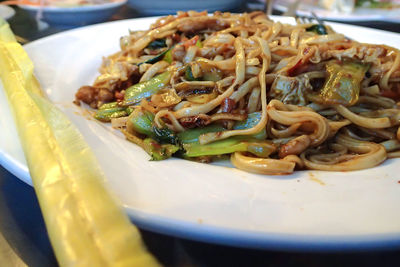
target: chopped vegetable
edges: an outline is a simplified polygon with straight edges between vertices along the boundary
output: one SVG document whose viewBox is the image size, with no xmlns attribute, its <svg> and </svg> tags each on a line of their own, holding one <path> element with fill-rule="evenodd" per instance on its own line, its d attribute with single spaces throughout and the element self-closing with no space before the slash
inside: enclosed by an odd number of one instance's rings
<svg viewBox="0 0 400 267">
<path fill-rule="evenodd" d="M 226 130 L 225 128 L 218 124 L 213 124 L 201 128 L 197 128 L 191 129 L 178 133 L 178 137 L 180 142 L 184 144 L 187 143 L 192 143 L 199 142 L 199 136 L 206 133 L 213 132 L 218 132 Z"/>
<path fill-rule="evenodd" d="M 164 58 L 171 49 L 171 48 L 165 50 L 164 51 L 152 58 L 138 64 L 139 67 L 140 65 L 145 63 L 148 64 L 153 64 L 158 62 L 159 61 L 164 59 Z"/>
<path fill-rule="evenodd" d="M 173 154 L 179 150 L 179 146 L 170 144 L 159 144 L 158 142 L 151 138 L 146 138 L 143 142 L 143 148 L 151 157 L 151 159 L 157 161 L 166 159 L 170 158 Z"/>
<path fill-rule="evenodd" d="M 168 49 L 166 53 L 165 52 L 163 59 L 161 60 L 163 60 L 170 64 L 173 62 L 172 49 Z"/>
<path fill-rule="evenodd" d="M 154 137 L 153 128 L 154 115 L 151 112 L 145 111 L 139 108 L 136 108 L 131 114 L 128 119 L 127 124 L 127 128 L 132 130 L 138 133 L 147 135 L 149 137 Z"/>
<path fill-rule="evenodd" d="M 110 122 L 112 118 L 116 118 L 123 117 L 128 115 L 128 112 L 126 107 L 115 107 L 113 108 L 109 108 L 101 109 L 97 110 L 94 116 L 94 118 L 100 121 L 105 122 Z"/>
<path fill-rule="evenodd" d="M 159 128 L 155 126 L 153 126 L 153 132 L 155 136 L 155 139 L 162 144 L 177 144 L 178 142 L 177 135 L 176 137 L 175 133 L 168 128 Z"/>
<path fill-rule="evenodd" d="M 188 65 L 185 70 L 185 79 L 189 81 L 197 81 L 201 80 L 199 78 L 195 78 L 193 74 L 192 69 L 190 65 Z"/>
<path fill-rule="evenodd" d="M 157 49 L 165 47 L 167 47 L 166 40 L 164 39 L 157 39 L 153 41 L 152 41 L 147 47 L 151 49 Z"/>
<path fill-rule="evenodd" d="M 233 127 L 234 130 L 240 130 L 254 128 L 252 127 L 256 126 L 261 119 L 262 113 L 260 112 L 249 113 L 247 119 L 242 121 L 236 122 L 234 126 Z M 263 140 L 264 139 L 267 137 L 266 129 L 264 128 L 263 130 L 256 134 L 252 135 L 252 138 Z"/>
<path fill-rule="evenodd" d="M 222 71 L 215 67 L 208 64 L 200 59 L 195 62 L 186 66 L 185 71 L 185 79 L 189 81 L 218 81 L 222 79 L 223 75 Z"/>
<path fill-rule="evenodd" d="M 326 35 L 328 34 L 327 30 L 325 26 L 321 24 L 315 24 L 311 26 L 305 29 L 307 30 L 305 31 L 317 33 L 319 35 Z"/>
<path fill-rule="evenodd" d="M 255 139 L 249 141 L 245 140 L 240 136 L 236 136 L 221 140 L 208 144 L 202 145 L 198 143 L 194 143 L 182 144 L 185 151 L 184 156 L 193 157 L 227 154 L 235 152 L 244 152 L 246 151 L 254 154 L 260 157 L 267 157 L 277 149 L 273 144 L 265 141 L 253 140 Z"/>
<path fill-rule="evenodd" d="M 149 97 L 168 85 L 171 77 L 171 72 L 167 71 L 147 81 L 142 82 L 134 85 L 130 87 L 126 90 L 122 104 L 124 106 L 131 105 L 135 104 L 139 102 L 143 99 Z"/>
<path fill-rule="evenodd" d="M 199 136 L 203 134 L 214 132 L 221 132 L 227 130 L 219 124 L 211 124 L 204 127 L 200 128 L 189 129 L 185 131 L 178 134 L 178 138 L 180 142 L 184 144 L 193 143 L 199 143 Z M 246 120 L 234 123 L 236 124 L 233 127 L 234 130 L 238 130 L 247 129 L 251 128 L 258 124 L 258 123 L 261 118 L 261 112 L 255 112 L 250 114 L 249 113 Z M 244 139 L 252 138 L 255 139 L 259 139 L 261 140 L 266 138 L 266 131 L 264 128 L 261 132 L 252 136 L 240 136 L 237 138 Z"/>
<path fill-rule="evenodd" d="M 273 144 L 267 141 L 252 141 L 254 142 L 249 142 L 247 147 L 247 151 L 259 157 L 265 158 L 269 157 L 272 153 L 276 151 L 277 147 Z"/>
<path fill-rule="evenodd" d="M 304 95 L 308 89 L 306 84 L 310 84 L 296 77 L 290 77 L 278 75 L 275 79 L 271 87 L 269 94 L 269 99 L 277 99 L 285 104 L 306 105 L 306 100 Z"/>
<path fill-rule="evenodd" d="M 111 103 L 106 103 L 101 105 L 98 109 L 100 110 L 114 108 L 119 107 L 119 106 L 118 102 L 109 102 Z"/>
<path fill-rule="evenodd" d="M 195 45 L 199 48 L 202 48 L 203 46 L 203 45 L 200 39 L 198 39 Z"/>
<path fill-rule="evenodd" d="M 354 105 L 357 101 L 359 96 L 360 90 L 361 82 L 369 68 L 369 65 L 356 62 L 348 61 L 339 62 L 337 61 L 332 61 L 326 64 L 326 68 L 328 76 L 324 85 L 320 93 L 320 99 L 315 99 L 325 104 L 341 104 L 346 106 L 350 106 Z"/>
<path fill-rule="evenodd" d="M 137 107 L 131 114 L 128 119 L 127 124 L 127 129 L 132 130 L 138 133 L 143 134 L 153 139 L 162 144 L 168 143 L 169 144 L 177 144 L 177 138 L 173 131 L 167 128 L 159 128 L 154 125 L 154 115 L 150 112 L 143 110 Z"/>
</svg>

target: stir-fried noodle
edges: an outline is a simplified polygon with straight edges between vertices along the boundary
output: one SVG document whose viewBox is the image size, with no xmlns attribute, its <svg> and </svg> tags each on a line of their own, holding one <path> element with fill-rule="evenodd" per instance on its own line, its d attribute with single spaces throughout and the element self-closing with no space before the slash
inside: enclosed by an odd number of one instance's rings
<svg viewBox="0 0 400 267">
<path fill-rule="evenodd" d="M 146 31 L 134 31 L 120 40 L 121 51 L 104 58 L 99 75 L 92 86 L 82 86 L 76 94 L 77 102 L 82 101 L 97 109 L 95 116 L 99 120 L 109 122 L 122 131 L 129 140 L 141 146 L 156 160 L 168 158 L 172 155 L 204 162 L 208 162 L 222 155 L 230 155 L 232 163 L 238 168 L 246 171 L 267 174 L 289 174 L 296 168 L 336 171 L 346 171 L 364 169 L 378 165 L 387 158 L 398 157 L 400 153 L 400 110 L 396 102 L 400 97 L 400 54 L 398 49 L 383 45 L 363 44 L 350 39 L 326 26 L 307 24 L 290 25 L 272 21 L 260 11 L 247 14 L 180 12 L 175 16 L 169 16 L 159 19 Z"/>
</svg>

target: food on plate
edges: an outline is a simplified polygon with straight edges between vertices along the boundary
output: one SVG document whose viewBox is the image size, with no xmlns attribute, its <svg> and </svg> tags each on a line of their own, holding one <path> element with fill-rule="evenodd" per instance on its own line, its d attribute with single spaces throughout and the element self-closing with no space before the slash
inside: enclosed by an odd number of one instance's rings
<svg viewBox="0 0 400 267">
<path fill-rule="evenodd" d="M 341 11 L 346 13 L 350 13 L 354 10 L 355 6 L 355 1 L 353 0 L 319 0 L 319 5 L 328 10 Z M 313 2 L 314 0 L 310 1 Z"/>
<path fill-rule="evenodd" d="M 95 5 L 108 3 L 115 2 L 120 2 L 117 0 L 8 0 L 3 2 L 0 4 L 17 5 L 22 5 L 43 6 L 64 7 L 73 7 L 87 5 Z"/>
<path fill-rule="evenodd" d="M 321 6 L 329 10 L 334 10 L 338 11 L 347 12 L 347 13 L 351 12 L 356 8 L 366 8 L 383 9 L 387 9 L 400 8 L 400 1 L 398 0 L 319 0 Z"/>
<path fill-rule="evenodd" d="M 400 110 L 396 102 L 400 99 L 400 54 L 398 49 L 384 45 L 364 44 L 350 39 L 327 26 L 316 24 L 301 24 L 291 25 L 272 21 L 262 12 L 235 14 L 217 12 L 211 15 L 190 11 L 158 19 L 148 30 L 134 31 L 120 39 L 121 50 L 105 58 L 100 68 L 100 74 L 91 86 L 83 86 L 76 92 L 76 103 L 84 102 L 96 110 L 94 117 L 103 122 L 111 122 L 112 126 L 121 130 L 128 140 L 142 147 L 156 161 L 174 156 L 205 162 L 229 155 L 232 162 L 237 168 L 251 172 L 267 174 L 289 174 L 296 169 L 308 169 L 338 171 L 358 170 L 376 166 L 388 158 L 400 156 Z"/>
<path fill-rule="evenodd" d="M 398 0 L 356 0 L 355 2 L 355 6 L 357 7 L 376 8 L 392 9 L 393 8 L 400 8 L 400 1 Z"/>
</svg>

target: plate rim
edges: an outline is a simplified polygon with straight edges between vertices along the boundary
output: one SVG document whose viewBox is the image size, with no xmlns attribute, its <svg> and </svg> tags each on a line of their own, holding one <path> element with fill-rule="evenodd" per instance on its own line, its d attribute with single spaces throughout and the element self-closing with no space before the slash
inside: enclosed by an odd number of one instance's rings
<svg viewBox="0 0 400 267">
<path fill-rule="evenodd" d="M 5 15 L 3 18 L 5 20 L 7 20 L 11 18 L 15 15 L 16 12 L 15 11 L 12 7 L 5 5 L 0 5 L 0 12 L 2 8 L 2 11 L 5 11 L 6 14 Z"/>
<path fill-rule="evenodd" d="M 325 235 L 316 235 L 294 234 L 245 230 L 215 226 L 179 220 L 175 220 L 147 213 L 128 207 L 124 206 L 132 222 L 138 227 L 142 229 L 162 234 L 166 234 L 180 238 L 209 243 L 236 247 L 258 249 L 266 249 L 276 251 L 301 252 L 329 252 L 393 250 L 400 248 L 400 233 L 370 234 L 372 235 L 337 235 L 333 236 Z"/>
</svg>

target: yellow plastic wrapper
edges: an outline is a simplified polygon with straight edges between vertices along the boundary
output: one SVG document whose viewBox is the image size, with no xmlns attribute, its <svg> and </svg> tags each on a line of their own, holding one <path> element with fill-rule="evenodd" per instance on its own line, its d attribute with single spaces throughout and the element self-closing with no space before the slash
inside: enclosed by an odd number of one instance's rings
<svg viewBox="0 0 400 267">
<path fill-rule="evenodd" d="M 64 114 L 44 97 L 39 85 L 33 74 L 33 64 L 24 50 L 16 41 L 7 23 L 0 21 L 0 76 L 9 101 L 12 107 L 15 121 L 35 189 L 53 248 L 60 266 L 88 266 L 92 267 L 109 266 L 159 266 L 158 262 L 146 249 L 143 243 L 138 229 L 132 225 L 120 206 L 107 190 L 104 183 L 105 178 L 93 154 L 81 135 Z"/>
</svg>

